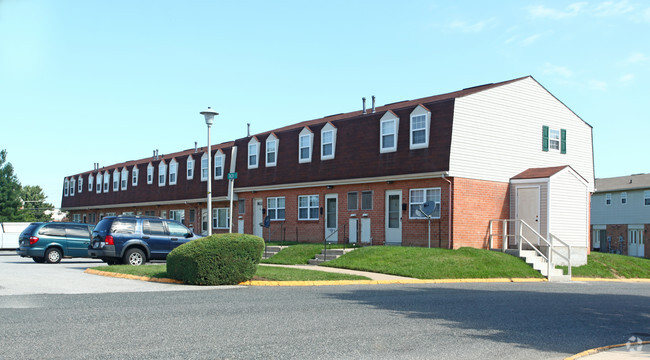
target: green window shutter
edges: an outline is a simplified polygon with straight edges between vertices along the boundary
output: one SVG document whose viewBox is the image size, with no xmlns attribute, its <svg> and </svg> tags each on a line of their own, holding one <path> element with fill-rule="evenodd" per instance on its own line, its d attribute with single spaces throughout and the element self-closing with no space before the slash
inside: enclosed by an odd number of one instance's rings
<svg viewBox="0 0 650 360">
<path fill-rule="evenodd" d="M 560 148 L 561 150 L 561 154 L 566 154 L 566 131 L 565 129 L 561 129 L 561 144 Z"/>
<path fill-rule="evenodd" d="M 542 137 L 543 135 L 542 144 L 542 150 L 547 152 L 548 151 L 549 143 L 549 127 L 547 126 L 543 126 L 543 132 Z"/>
</svg>

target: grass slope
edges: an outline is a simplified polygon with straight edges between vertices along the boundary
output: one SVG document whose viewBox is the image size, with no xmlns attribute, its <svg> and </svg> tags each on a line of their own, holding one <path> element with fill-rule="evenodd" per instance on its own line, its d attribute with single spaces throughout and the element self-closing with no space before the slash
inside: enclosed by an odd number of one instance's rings
<svg viewBox="0 0 650 360">
<path fill-rule="evenodd" d="M 382 273 L 424 279 L 490 278 L 511 277 L 524 278 L 542 278 L 541 274 L 533 269 L 522 260 L 513 256 L 498 252 L 471 248 L 463 248 L 456 250 L 452 250 L 433 248 L 399 247 L 381 247 L 377 246 L 361 248 L 348 253 L 335 260 L 327 262 L 321 265 L 335 267 Z"/>
<path fill-rule="evenodd" d="M 319 243 L 317 244 L 301 244 L 290 246 L 282 250 L 277 254 L 268 259 L 261 260 L 261 263 L 293 265 L 308 264 L 309 260 L 314 258 L 316 255 L 321 253 L 323 249 L 323 243 Z M 344 244 L 328 244 L 327 249 L 335 249 L 344 248 Z M 347 245 L 347 249 L 353 246 Z"/>
<path fill-rule="evenodd" d="M 588 257 L 588 263 L 582 266 L 572 268 L 572 275 L 578 277 L 622 278 L 650 278 L 650 259 L 640 258 L 614 254 L 592 252 Z M 567 267 L 561 267 L 566 272 Z"/>
</svg>

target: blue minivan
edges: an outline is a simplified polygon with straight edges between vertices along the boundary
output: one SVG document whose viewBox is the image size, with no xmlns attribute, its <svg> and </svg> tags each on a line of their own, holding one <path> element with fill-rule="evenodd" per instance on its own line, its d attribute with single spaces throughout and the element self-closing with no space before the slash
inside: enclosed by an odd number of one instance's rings
<svg viewBox="0 0 650 360">
<path fill-rule="evenodd" d="M 16 250 L 17 254 L 23 257 L 31 257 L 35 262 L 40 263 L 46 262 L 51 263 L 59 263 L 63 257 L 90 257 L 87 251 L 94 225 L 75 223 L 51 222 L 34 222 L 27 226 L 22 232 L 19 237 L 19 246 Z"/>
</svg>

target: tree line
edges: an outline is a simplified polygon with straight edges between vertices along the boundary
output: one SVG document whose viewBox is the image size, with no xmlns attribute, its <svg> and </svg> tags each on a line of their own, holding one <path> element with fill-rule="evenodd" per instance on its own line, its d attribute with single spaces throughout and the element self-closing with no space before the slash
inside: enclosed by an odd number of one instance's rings
<svg viewBox="0 0 650 360">
<path fill-rule="evenodd" d="M 7 151 L 4 149 L 0 151 L 0 222 L 24 222 L 47 221 L 51 220 L 51 216 L 46 214 L 45 211 L 54 209 L 53 205 L 46 202 L 46 198 L 41 187 L 28 185 L 23 187 L 14 172 L 14 169 L 11 163 L 7 161 Z"/>
</svg>

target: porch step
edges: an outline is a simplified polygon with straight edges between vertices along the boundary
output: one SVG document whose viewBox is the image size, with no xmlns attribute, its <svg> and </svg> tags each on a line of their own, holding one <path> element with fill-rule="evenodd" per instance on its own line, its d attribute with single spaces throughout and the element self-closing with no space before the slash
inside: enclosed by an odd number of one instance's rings
<svg viewBox="0 0 650 360">
<path fill-rule="evenodd" d="M 351 248 L 347 249 L 328 249 L 325 255 L 323 251 L 319 254 L 316 255 L 314 259 L 310 259 L 308 264 L 315 265 L 319 265 L 324 262 L 334 260 L 348 252 L 355 250 L 357 248 Z"/>
<path fill-rule="evenodd" d="M 570 281 L 571 279 L 569 275 L 565 275 L 562 269 L 558 269 L 553 266 L 550 269 L 550 274 L 548 271 L 547 261 L 534 250 L 506 250 L 506 253 L 523 259 L 527 264 L 531 265 L 534 269 L 538 271 L 550 281 L 553 282 L 557 282 Z"/>
<path fill-rule="evenodd" d="M 273 256 L 282 250 L 283 249 L 288 247 L 286 246 L 266 246 L 265 250 L 262 257 L 263 259 L 267 259 Z"/>
</svg>

